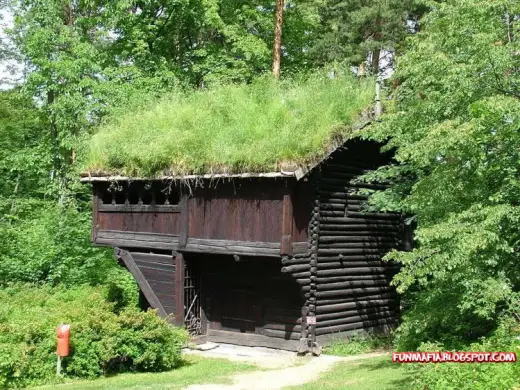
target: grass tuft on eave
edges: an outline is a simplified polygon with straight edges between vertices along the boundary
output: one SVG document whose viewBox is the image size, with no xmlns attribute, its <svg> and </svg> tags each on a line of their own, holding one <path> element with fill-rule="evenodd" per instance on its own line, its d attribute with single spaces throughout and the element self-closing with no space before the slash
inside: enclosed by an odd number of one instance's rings
<svg viewBox="0 0 520 390">
<path fill-rule="evenodd" d="M 114 115 L 91 139 L 86 170 L 94 175 L 121 175 L 138 177 L 214 173 L 268 172 L 277 171 L 285 165 L 305 165 L 317 160 L 334 141 L 348 138 L 351 126 L 373 99 L 373 79 L 358 80 L 346 71 L 331 78 L 329 74 L 322 72 L 295 79 L 278 82 L 269 77 L 263 77 L 248 85 L 227 85 L 208 90 L 185 92 L 173 92 L 158 101 L 141 103 L 138 109 L 119 115 Z"/>
</svg>

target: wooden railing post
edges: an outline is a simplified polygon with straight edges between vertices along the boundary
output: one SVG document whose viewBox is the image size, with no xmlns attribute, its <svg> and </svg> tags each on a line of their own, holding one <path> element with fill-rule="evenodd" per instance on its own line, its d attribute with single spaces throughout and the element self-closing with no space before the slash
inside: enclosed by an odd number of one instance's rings
<svg viewBox="0 0 520 390">
<path fill-rule="evenodd" d="M 183 254 L 179 252 L 174 253 L 175 259 L 174 258 L 175 270 L 175 300 L 176 310 L 175 321 L 175 325 L 180 326 L 184 326 L 184 318 L 185 314 L 184 301 L 184 290 L 185 268 L 185 260 Z"/>
</svg>

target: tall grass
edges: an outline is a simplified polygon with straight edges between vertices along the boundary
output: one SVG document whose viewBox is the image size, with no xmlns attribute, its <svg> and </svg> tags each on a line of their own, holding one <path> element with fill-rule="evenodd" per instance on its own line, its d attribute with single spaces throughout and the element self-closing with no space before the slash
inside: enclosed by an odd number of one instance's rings
<svg viewBox="0 0 520 390">
<path fill-rule="evenodd" d="M 276 82 L 270 78 L 264 77 L 248 85 L 228 85 L 205 91 L 173 92 L 156 102 L 142 102 L 139 108 L 113 116 L 105 126 L 101 127 L 91 140 L 87 168 L 91 172 L 142 176 L 218 172 L 256 172 L 277 170 L 282 163 L 306 164 L 319 157 L 334 138 L 349 136 L 349 126 L 372 99 L 373 89 L 371 80 L 357 80 L 346 72 L 332 78 L 324 73 L 316 74 L 289 81 Z"/>
</svg>

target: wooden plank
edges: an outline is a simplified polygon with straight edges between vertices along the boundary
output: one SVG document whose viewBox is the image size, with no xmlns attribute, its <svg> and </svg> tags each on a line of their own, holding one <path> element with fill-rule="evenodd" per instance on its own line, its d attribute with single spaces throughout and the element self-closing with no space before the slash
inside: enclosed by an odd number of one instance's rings
<svg viewBox="0 0 520 390">
<path fill-rule="evenodd" d="M 177 213 L 181 212 L 180 206 L 174 205 L 149 205 L 127 204 L 99 204 L 99 211 L 108 213 L 115 212 L 141 213 Z"/>
<path fill-rule="evenodd" d="M 178 238 L 178 236 L 174 235 L 155 233 L 136 232 L 128 231 L 102 230 L 99 230 L 98 234 L 98 238 L 107 239 L 118 239 L 129 240 L 146 241 L 157 242 L 170 243 L 174 238 Z"/>
<path fill-rule="evenodd" d="M 358 301 L 355 301 L 343 303 L 328 305 L 318 305 L 316 311 L 319 318 L 322 313 L 340 312 L 356 309 L 357 310 L 365 310 L 371 308 L 375 308 L 391 306 L 398 306 L 399 302 L 398 298 L 375 299 L 369 300 L 360 300 L 365 298 L 358 298 Z"/>
<path fill-rule="evenodd" d="M 305 254 L 309 253 L 309 243 L 307 242 L 293 242 L 292 245 L 292 255 Z"/>
<path fill-rule="evenodd" d="M 355 310 L 341 311 L 335 311 L 328 313 L 317 315 L 317 321 L 321 322 L 322 321 L 333 319 L 337 319 L 350 317 L 361 314 L 362 315 L 366 315 L 374 313 L 380 313 L 385 312 L 391 316 L 395 316 L 399 308 L 396 304 L 396 300 L 393 305 L 378 306 L 363 308 L 356 308 Z"/>
<path fill-rule="evenodd" d="M 165 250 L 175 250 L 178 246 L 178 236 L 153 233 L 142 233 L 100 230 L 99 229 L 95 243 L 97 245 L 103 245 L 116 247 L 139 248 L 145 248 Z"/>
<path fill-rule="evenodd" d="M 94 245 L 101 246 L 119 247 L 130 248 L 146 248 L 164 250 L 177 250 L 177 244 L 169 243 L 158 242 L 146 241 L 124 240 L 113 240 L 99 239 L 99 237 Z"/>
<path fill-rule="evenodd" d="M 170 235 L 178 235 L 179 229 L 179 225 L 180 213 L 147 213 L 125 212 L 99 212 L 98 221 L 99 229 L 105 230 L 142 233 L 154 233 Z"/>
<path fill-rule="evenodd" d="M 156 272 L 160 275 L 169 274 L 167 273 L 172 273 L 175 271 L 175 267 L 172 265 L 167 265 L 159 263 L 145 262 L 140 261 L 134 259 L 134 260 L 136 264 L 141 270 L 145 269 Z"/>
<path fill-rule="evenodd" d="M 198 245 L 217 246 L 228 247 L 232 246 L 253 248 L 279 250 L 280 246 L 279 242 L 263 242 L 243 241 L 221 240 L 206 239 L 192 238 L 188 238 L 188 245 Z"/>
<path fill-rule="evenodd" d="M 174 265 L 174 259 L 172 255 L 170 253 L 169 255 L 153 253 L 131 252 L 132 257 L 137 261 L 145 262 L 149 262 L 156 263 Z"/>
<path fill-rule="evenodd" d="M 187 244 L 189 228 L 189 209 L 188 194 L 184 193 L 182 196 L 180 203 L 181 214 L 180 223 L 179 246 L 179 248 L 185 248 Z"/>
<path fill-rule="evenodd" d="M 233 254 L 253 256 L 257 256 L 280 257 L 280 243 L 239 241 L 188 238 L 186 247 L 182 250 L 188 252 L 192 252 L 218 254 Z"/>
<path fill-rule="evenodd" d="M 338 297 L 338 296 L 342 297 L 352 295 L 379 293 L 391 292 L 392 288 L 390 287 L 380 286 L 378 287 L 358 288 L 341 290 L 323 291 L 319 291 L 315 293 L 315 296 L 319 298 L 322 297 Z"/>
<path fill-rule="evenodd" d="M 91 242 L 95 243 L 97 238 L 98 228 L 98 216 L 100 200 L 99 197 L 99 191 L 97 186 L 93 184 L 93 189 L 92 210 L 92 221 Z"/>
<path fill-rule="evenodd" d="M 157 313 L 162 317 L 166 317 L 167 314 L 165 310 L 160 301 L 144 276 L 138 267 L 135 263 L 130 253 L 124 250 L 115 247 L 114 253 L 117 259 L 121 259 L 127 268 L 135 278 L 143 294 L 152 308 L 157 309 Z"/>
<path fill-rule="evenodd" d="M 231 240 L 257 242 L 280 242 L 281 233 L 283 196 L 285 181 L 259 180 L 231 182 L 219 182 L 217 189 L 209 187 L 195 189 L 189 201 L 189 237 L 223 240 L 227 239 Z"/>
<path fill-rule="evenodd" d="M 179 326 L 184 326 L 184 290 L 185 268 L 185 264 L 184 257 L 182 253 L 176 253 L 175 258 L 175 305 L 177 309 L 175 316 L 175 324 Z"/>
<path fill-rule="evenodd" d="M 298 329 L 290 330 L 283 330 L 263 329 L 262 331 L 262 335 L 274 338 L 278 338 L 279 341 L 280 339 L 287 340 L 299 340 L 301 337 L 301 326 L 298 326 Z M 287 326 L 288 328 L 292 328 L 293 327 Z"/>
<path fill-rule="evenodd" d="M 209 329 L 207 335 L 209 341 L 233 344 L 238 345 L 257 347 L 264 347 L 273 348 L 291 351 L 297 351 L 299 342 L 295 340 L 286 340 L 278 338 L 255 334 L 226 331 L 211 329 Z"/>
<path fill-rule="evenodd" d="M 293 203 L 291 194 L 289 193 L 283 195 L 282 216 L 282 230 L 280 254 L 283 255 L 293 256 L 293 249 L 292 245 L 293 239 L 292 235 L 293 221 L 294 216 L 293 213 Z"/>
<path fill-rule="evenodd" d="M 316 335 L 318 335 L 336 332 L 357 329 L 369 328 L 371 327 L 385 325 L 394 325 L 397 321 L 393 318 L 384 318 L 377 320 L 370 320 L 359 322 L 340 325 L 334 326 L 330 326 L 316 329 Z"/>
<path fill-rule="evenodd" d="M 175 290 L 174 275 L 172 275 L 171 281 L 164 281 L 148 280 L 149 283 L 152 288 L 156 293 L 157 294 L 167 294 L 171 296 L 173 300 L 173 298 L 175 294 Z"/>
</svg>

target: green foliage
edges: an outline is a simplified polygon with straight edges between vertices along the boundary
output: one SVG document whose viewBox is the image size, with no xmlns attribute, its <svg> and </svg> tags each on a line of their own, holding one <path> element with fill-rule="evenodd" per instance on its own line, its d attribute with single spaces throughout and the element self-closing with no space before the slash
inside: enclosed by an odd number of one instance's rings
<svg viewBox="0 0 520 390">
<path fill-rule="evenodd" d="M 111 123 L 101 128 L 91 141 L 88 168 L 91 172 L 99 172 L 149 176 L 174 172 L 178 174 L 189 173 L 261 171 L 279 170 L 279 164 L 286 162 L 299 164 L 309 162 L 323 154 L 325 147 L 338 138 L 345 138 L 350 134 L 349 126 L 369 103 L 373 93 L 371 81 L 356 81 L 348 72 L 332 77 L 324 73 L 315 74 L 300 79 L 278 83 L 269 78 L 262 78 L 249 85 L 225 85 L 208 91 L 171 94 L 157 103 L 113 117 Z"/>
<path fill-rule="evenodd" d="M 90 233 L 90 215 L 85 212 L 81 213 L 74 209 L 60 207 L 54 202 L 37 201 L 31 200 L 26 201 L 18 200 L 12 213 L 13 219 L 8 223 L 0 223 L 3 244 L 0 248 L 0 283 L 4 284 L 10 282 L 48 282 L 53 284 L 64 283 L 68 284 L 81 283 L 87 283 L 96 284 L 104 281 L 109 271 L 117 266 L 108 250 L 93 247 L 89 241 Z"/>
<path fill-rule="evenodd" d="M 518 187 L 520 152 L 520 115 L 518 58 L 519 40 L 513 32 L 518 28 L 511 15 L 519 15 L 519 3 L 498 0 L 486 1 L 463 0 L 432 3 L 432 10 L 423 21 L 424 30 L 408 40 L 408 50 L 397 63 L 395 101 L 391 111 L 380 125 L 374 127 L 367 136 L 380 140 L 389 139 L 388 148 L 396 148 L 395 164 L 383 168 L 368 178 L 393 184 L 390 190 L 372 196 L 372 205 L 379 209 L 402 211 L 414 216 L 417 227 L 415 232 L 416 248 L 410 252 L 393 252 L 386 257 L 402 264 L 401 272 L 393 279 L 399 290 L 408 294 L 410 308 L 401 326 L 398 341 L 402 349 L 416 348 L 424 341 L 439 341 L 456 346 L 486 334 L 496 326 L 500 315 L 520 316 L 519 234 Z"/>
<path fill-rule="evenodd" d="M 155 312 L 140 312 L 135 309 L 127 308 L 121 311 L 119 315 L 115 314 L 113 304 L 106 301 L 106 289 L 81 286 L 66 288 L 37 287 L 29 285 L 17 285 L 0 290 L 0 386 L 9 387 L 19 387 L 31 384 L 55 381 L 56 347 L 55 328 L 61 323 L 71 324 L 71 355 L 63 360 L 63 372 L 66 377 L 89 378 L 111 373 L 129 371 L 158 371 L 173 369 L 179 364 L 181 348 L 187 340 L 186 331 L 171 326 L 157 316 Z"/>
<path fill-rule="evenodd" d="M 474 389 L 478 390 L 497 389 L 512 389 L 520 385 L 520 362 L 514 363 L 485 363 L 465 364 L 457 363 L 435 364 L 428 363 L 424 364 L 415 364 L 409 367 L 412 374 L 414 388 L 427 389 Z M 474 352 L 490 352 L 494 351 L 503 352 L 520 352 L 520 328 L 511 328 L 511 324 L 502 324 L 493 335 L 477 343 L 473 343 L 464 350 Z M 420 346 L 419 350 L 426 352 L 444 350 L 438 343 L 425 343 Z"/>
<path fill-rule="evenodd" d="M 348 356 L 372 352 L 376 350 L 389 350 L 392 346 L 392 338 L 388 336 L 381 336 L 364 333 L 356 333 L 347 340 L 341 339 L 333 340 L 330 345 L 325 348 L 325 353 L 328 354 L 338 356 Z"/>
<path fill-rule="evenodd" d="M 376 53 L 375 58 L 379 59 L 380 50 L 384 50 L 399 53 L 402 49 L 403 42 L 410 31 L 416 29 L 414 25 L 418 17 L 425 11 L 421 1 L 409 0 L 326 0 L 320 8 L 321 19 L 320 32 L 311 49 L 311 55 L 320 63 L 326 63 L 332 61 L 345 61 L 350 64 L 357 65 L 366 60 L 370 53 Z M 372 61 L 372 65 L 378 69 L 371 69 L 373 74 L 377 74 L 379 70 L 377 62 Z"/>
</svg>

